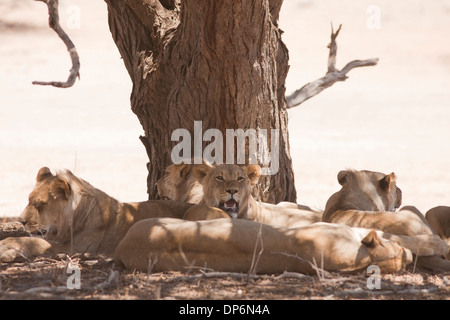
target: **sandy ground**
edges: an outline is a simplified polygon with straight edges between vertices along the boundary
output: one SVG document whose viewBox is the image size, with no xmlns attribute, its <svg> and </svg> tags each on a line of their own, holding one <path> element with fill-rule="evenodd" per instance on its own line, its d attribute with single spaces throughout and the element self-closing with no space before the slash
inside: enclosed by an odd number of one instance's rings
<svg viewBox="0 0 450 320">
<path fill-rule="evenodd" d="M 450 143 L 450 43 L 447 38 L 450 27 L 450 0 L 357 1 L 343 0 L 289 0 L 284 3 L 279 25 L 285 31 L 283 38 L 290 51 L 290 70 L 287 81 L 288 93 L 325 74 L 331 21 L 336 26 L 344 24 L 338 40 L 337 68 L 354 59 L 381 58 L 378 66 L 352 70 L 347 82 L 339 83 L 289 112 L 291 153 L 293 158 L 299 202 L 322 209 L 328 197 L 339 188 L 336 179 L 338 171 L 346 168 L 365 169 L 396 173 L 404 196 L 404 204 L 413 204 L 424 212 L 435 205 L 450 204 Z M 38 169 L 44 165 L 54 169 L 67 168 L 109 194 L 123 201 L 146 200 L 146 153 L 138 138 L 142 130 L 129 105 L 131 83 L 108 30 L 106 6 L 102 1 L 60 0 L 61 21 L 77 47 L 82 62 L 81 79 L 71 90 L 31 85 L 32 80 L 66 80 L 70 63 L 65 47 L 47 25 L 47 12 L 44 4 L 29 0 L 1 0 L 0 8 L 0 216 L 17 216 L 25 206 Z M 448 275 L 410 273 L 400 276 L 384 275 L 382 282 L 383 295 L 366 290 L 364 274 L 345 279 L 338 275 L 326 278 L 310 277 L 282 280 L 262 277 L 251 282 L 233 279 L 215 279 L 208 281 L 181 274 L 157 275 L 134 274 L 124 275 L 109 284 L 110 259 L 97 258 L 83 267 L 83 275 L 92 286 L 84 286 L 82 292 L 66 294 L 66 298 L 201 298 L 348 299 L 442 299 L 448 297 Z M 42 258 L 33 262 L 2 267 L 3 298 L 59 298 L 67 277 L 64 259 Z M 371 29 L 366 23 L 374 18 L 372 4 L 379 13 L 379 28 Z"/>
</svg>

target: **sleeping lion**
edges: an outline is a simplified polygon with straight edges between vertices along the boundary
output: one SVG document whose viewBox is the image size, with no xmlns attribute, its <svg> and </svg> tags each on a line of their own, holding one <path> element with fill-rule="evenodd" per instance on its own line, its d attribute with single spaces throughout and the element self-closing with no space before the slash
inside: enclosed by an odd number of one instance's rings
<svg viewBox="0 0 450 320">
<path fill-rule="evenodd" d="M 63 253 L 88 252 L 113 254 L 117 245 L 122 239 L 132 224 L 140 220 L 153 217 L 163 217 L 182 218 L 185 211 L 193 205 L 191 204 L 173 201 L 149 201 L 133 203 L 123 203 L 113 198 L 66 170 L 53 175 L 48 167 L 44 167 L 39 170 L 36 179 L 36 186 L 29 196 L 29 203 L 20 216 L 20 220 L 32 231 L 43 225 L 47 231 L 44 238 L 36 237 L 26 237 L 6 238 L 0 242 L 0 262 L 8 262 L 26 259 L 50 253 Z"/>
</svg>

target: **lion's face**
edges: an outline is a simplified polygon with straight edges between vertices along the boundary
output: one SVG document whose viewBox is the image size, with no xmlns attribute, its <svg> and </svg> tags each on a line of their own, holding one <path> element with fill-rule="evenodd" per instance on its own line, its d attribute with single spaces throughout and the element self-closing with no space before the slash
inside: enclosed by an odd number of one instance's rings
<svg viewBox="0 0 450 320">
<path fill-rule="evenodd" d="M 183 195 L 186 190 L 183 190 L 186 182 L 187 176 L 190 172 L 190 165 L 182 163 L 183 164 L 173 164 L 167 167 L 164 172 L 163 176 L 158 180 L 156 184 L 159 197 L 163 200 L 171 200 L 182 201 Z"/>
<path fill-rule="evenodd" d="M 192 203 L 199 204 L 203 196 L 203 187 L 194 176 L 192 172 L 192 167 L 196 165 L 180 163 L 182 164 L 174 164 L 170 165 L 166 168 L 162 177 L 158 180 L 156 184 L 159 197 L 163 200 L 171 200 Z"/>
<path fill-rule="evenodd" d="M 213 167 L 206 164 L 194 166 L 193 171 L 195 176 L 202 185 L 204 193 L 202 203 L 211 206 L 219 208 L 226 212 L 232 217 L 237 217 L 247 210 L 248 202 L 251 196 L 252 186 L 259 180 L 260 174 L 260 167 L 257 165 L 249 165 L 242 167 L 235 165 L 224 164 Z"/>
<path fill-rule="evenodd" d="M 39 170 L 36 180 L 36 186 L 29 196 L 29 203 L 20 216 L 20 220 L 30 231 L 34 231 L 38 229 L 41 224 L 47 227 L 56 225 L 65 207 L 67 206 L 70 193 L 70 188 L 67 182 L 53 175 L 48 168 L 44 167 Z"/>
</svg>

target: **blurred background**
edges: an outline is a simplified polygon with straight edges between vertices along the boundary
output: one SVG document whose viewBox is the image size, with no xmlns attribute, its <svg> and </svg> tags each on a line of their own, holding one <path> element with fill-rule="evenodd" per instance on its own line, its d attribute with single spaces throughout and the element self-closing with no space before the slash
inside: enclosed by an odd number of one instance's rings
<svg viewBox="0 0 450 320">
<path fill-rule="evenodd" d="M 403 191 L 403 204 L 416 205 L 423 213 L 435 205 L 450 205 L 450 42 L 447 35 L 450 30 L 450 0 L 353 1 L 349 0 L 290 0 L 284 2 L 279 23 L 290 54 L 290 69 L 287 80 L 287 94 L 326 74 L 331 22 L 336 30 L 340 23 L 343 27 L 337 39 L 338 51 L 336 65 L 339 69 L 352 60 L 379 57 L 378 66 L 353 69 L 345 82 L 340 82 L 299 106 L 289 110 L 290 142 L 299 202 L 322 210 L 330 195 L 340 189 L 336 178 L 338 171 L 349 168 L 397 173 L 398 184 Z M 61 24 L 76 45 L 81 61 L 81 79 L 72 88 L 64 89 L 32 85 L 31 81 L 66 81 L 71 63 L 64 44 L 48 26 L 47 5 L 31 0 L 0 0 L 0 216 L 18 216 L 25 206 L 39 168 L 47 166 L 54 170 L 67 168 L 120 201 L 140 201 L 146 199 L 147 153 L 138 138 L 143 132 L 137 118 L 130 109 L 131 82 L 108 29 L 106 4 L 102 1 L 74 0 L 60 0 Z"/>
</svg>

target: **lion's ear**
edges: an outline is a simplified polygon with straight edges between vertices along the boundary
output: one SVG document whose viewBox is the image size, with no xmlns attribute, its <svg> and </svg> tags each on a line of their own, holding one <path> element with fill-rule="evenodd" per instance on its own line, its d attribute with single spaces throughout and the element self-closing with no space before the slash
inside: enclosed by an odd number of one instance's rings
<svg viewBox="0 0 450 320">
<path fill-rule="evenodd" d="M 51 183 L 49 187 L 49 192 L 55 199 L 59 199 L 68 200 L 70 196 L 71 190 L 69 185 L 65 180 L 61 179 L 56 179 L 51 182 Z"/>
<path fill-rule="evenodd" d="M 40 182 L 48 178 L 53 176 L 53 175 L 48 167 L 42 167 L 38 172 L 37 176 L 36 177 L 36 181 L 39 182 Z"/>
<path fill-rule="evenodd" d="M 174 164 L 167 167 L 166 170 L 167 173 L 172 174 L 173 172 L 173 176 L 180 177 L 178 178 L 184 179 L 188 174 L 190 172 L 191 166 L 190 164 L 180 163 L 182 164 Z"/>
<path fill-rule="evenodd" d="M 189 164 L 183 164 L 182 164 L 180 169 L 179 167 L 179 176 L 184 179 L 189 173 L 191 169 L 191 165 Z"/>
<path fill-rule="evenodd" d="M 259 165 L 252 164 L 246 165 L 248 166 L 243 167 L 243 169 L 250 181 L 250 183 L 253 187 L 258 182 L 261 175 L 261 169 Z"/>
<path fill-rule="evenodd" d="M 192 171 L 195 178 L 200 182 L 213 168 L 212 166 L 206 163 L 201 164 L 193 165 Z"/>
<path fill-rule="evenodd" d="M 371 230 L 361 241 L 361 243 L 365 245 L 366 247 L 370 248 L 374 248 L 381 244 L 382 242 L 380 238 L 378 236 L 375 230 Z"/>
<path fill-rule="evenodd" d="M 349 172 L 347 170 L 343 170 L 338 173 L 337 179 L 339 183 L 339 184 L 343 186 L 345 184 L 347 177 L 347 176 Z"/>
<path fill-rule="evenodd" d="M 395 173 L 392 172 L 384 177 L 379 181 L 379 184 L 382 190 L 389 192 L 394 186 L 395 188 L 396 181 L 396 177 Z"/>
</svg>

